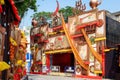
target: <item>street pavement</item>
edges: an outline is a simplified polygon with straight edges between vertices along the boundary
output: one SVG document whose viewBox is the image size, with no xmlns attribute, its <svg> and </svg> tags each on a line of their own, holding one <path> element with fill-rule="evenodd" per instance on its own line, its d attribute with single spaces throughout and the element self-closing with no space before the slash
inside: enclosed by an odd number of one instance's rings
<svg viewBox="0 0 120 80">
<path fill-rule="evenodd" d="M 43 75 L 33 74 L 29 74 L 28 76 L 28 80 L 111 80 L 109 79 L 93 79 L 79 78 L 69 77 L 61 76 L 57 76 Z"/>
</svg>

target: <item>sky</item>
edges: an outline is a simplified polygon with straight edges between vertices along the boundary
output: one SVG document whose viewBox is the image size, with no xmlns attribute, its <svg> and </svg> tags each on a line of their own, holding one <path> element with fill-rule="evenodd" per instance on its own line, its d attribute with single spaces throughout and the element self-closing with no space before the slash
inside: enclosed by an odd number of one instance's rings
<svg viewBox="0 0 120 80">
<path fill-rule="evenodd" d="M 114 12 L 120 11 L 120 0 L 114 0 L 116 1 L 112 0 L 102 0 L 101 6 L 100 4 L 98 7 L 98 9 L 101 10 L 108 10 L 108 11 L 113 13 Z M 45 12 L 49 11 L 50 12 L 54 12 L 56 8 L 57 4 L 56 5 L 56 0 L 37 0 L 37 5 L 39 5 L 38 8 L 37 12 L 38 12 L 47 11 Z M 31 22 L 32 18 L 29 16 L 32 16 L 35 12 L 34 11 L 29 9 L 25 14 L 25 15 L 21 22 L 20 27 L 22 29 L 26 27 L 27 26 L 31 26 Z M 63 8 L 67 6 L 75 7 L 75 1 L 79 1 L 77 0 L 58 0 L 60 7 L 61 8 Z M 90 0 L 82 0 L 83 5 L 85 2 L 86 6 L 86 11 L 91 10 L 90 6 L 89 5 Z"/>
</svg>

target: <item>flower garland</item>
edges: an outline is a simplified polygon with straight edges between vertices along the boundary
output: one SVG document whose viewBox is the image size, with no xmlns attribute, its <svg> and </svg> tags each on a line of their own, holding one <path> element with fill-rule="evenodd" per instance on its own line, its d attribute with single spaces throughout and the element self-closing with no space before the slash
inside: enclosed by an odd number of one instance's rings
<svg viewBox="0 0 120 80">
<path fill-rule="evenodd" d="M 17 44 L 15 40 L 11 37 L 10 38 L 10 42 L 13 46 L 17 46 Z"/>
<path fill-rule="evenodd" d="M 14 58 L 15 48 L 17 45 L 16 41 L 11 37 L 10 38 L 10 60 L 13 60 Z"/>
</svg>

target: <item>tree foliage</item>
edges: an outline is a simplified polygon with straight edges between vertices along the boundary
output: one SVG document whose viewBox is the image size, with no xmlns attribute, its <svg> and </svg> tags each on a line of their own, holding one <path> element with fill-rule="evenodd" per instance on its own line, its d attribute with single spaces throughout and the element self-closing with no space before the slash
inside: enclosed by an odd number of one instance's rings
<svg viewBox="0 0 120 80">
<path fill-rule="evenodd" d="M 42 16 L 44 17 L 48 20 L 50 20 L 52 12 L 46 12 L 42 11 L 44 12 L 39 12 L 32 15 L 34 16 L 31 16 L 37 20 Z"/>
<path fill-rule="evenodd" d="M 66 22 L 67 22 L 69 16 L 73 16 L 74 12 L 73 14 L 73 8 L 69 6 L 64 7 L 66 8 L 61 8 L 59 11 L 59 13 L 62 13 L 64 17 Z M 33 16 L 32 17 L 37 19 L 41 16 L 45 17 L 47 20 L 50 20 L 52 12 L 41 12 L 33 14 Z"/>
<path fill-rule="evenodd" d="M 15 4 L 19 12 L 19 14 L 21 17 L 21 19 L 24 15 L 24 14 L 28 9 L 29 8 L 35 11 L 37 11 L 37 7 L 36 2 L 38 0 L 14 0 L 15 2 Z"/>
<path fill-rule="evenodd" d="M 64 7 L 66 8 L 61 8 L 59 11 L 59 13 L 62 13 L 65 19 L 65 23 L 66 22 L 68 21 L 68 17 L 71 16 L 73 16 L 74 15 L 73 10 L 73 8 L 69 6 Z"/>
</svg>

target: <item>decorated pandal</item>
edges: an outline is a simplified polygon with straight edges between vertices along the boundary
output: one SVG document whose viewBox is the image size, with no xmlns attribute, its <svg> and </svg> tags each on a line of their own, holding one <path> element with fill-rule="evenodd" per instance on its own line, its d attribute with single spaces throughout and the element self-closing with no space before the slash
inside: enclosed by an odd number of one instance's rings
<svg viewBox="0 0 120 80">
<path fill-rule="evenodd" d="M 68 23 L 65 22 L 64 18 L 61 13 L 60 15 L 58 12 L 59 8 L 59 5 L 57 1 L 57 7 L 55 12 L 53 13 L 54 15 L 52 18 L 52 27 L 49 26 L 49 22 L 48 24 L 47 21 L 38 21 L 34 19 L 32 20 L 32 24 L 33 26 L 30 33 L 31 43 L 30 41 L 32 56 L 33 54 L 33 63 L 31 69 L 31 73 L 34 74 L 47 74 L 51 75 L 70 76 L 84 78 L 90 78 L 103 79 L 101 78 L 106 76 L 109 77 L 111 76 L 107 76 L 109 71 L 109 70 L 106 68 L 110 66 L 104 61 L 109 59 L 105 55 L 116 48 L 108 48 L 108 44 L 111 44 L 106 40 L 110 39 L 107 34 L 109 33 L 110 36 L 111 32 L 109 30 L 110 25 L 108 26 L 107 24 L 112 24 L 108 21 L 106 17 L 108 17 L 105 10 L 98 10 L 97 7 L 101 2 L 95 2 L 91 0 L 90 5 L 93 9 L 89 11 L 83 11 L 79 14 L 72 16 L 68 17 Z M 81 0 L 75 3 L 77 8 L 81 6 Z M 86 9 L 84 8 L 79 8 L 80 11 Z M 116 27 L 120 24 L 120 23 L 117 23 Z M 116 43 L 120 43 L 118 42 L 113 42 Z M 109 18 L 113 19 L 110 17 L 109 17 Z M 41 22 L 43 23 L 38 23 Z M 38 25 L 41 24 L 43 25 Z"/>
</svg>

